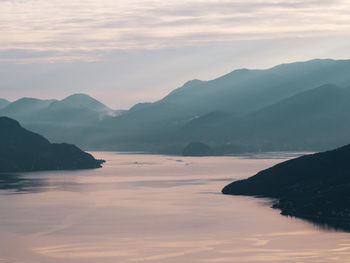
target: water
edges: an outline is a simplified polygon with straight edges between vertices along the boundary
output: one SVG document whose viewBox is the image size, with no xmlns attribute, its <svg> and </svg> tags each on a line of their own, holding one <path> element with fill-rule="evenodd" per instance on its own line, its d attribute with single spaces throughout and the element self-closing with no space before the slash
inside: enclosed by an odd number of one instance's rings
<svg viewBox="0 0 350 263">
<path fill-rule="evenodd" d="M 235 157 L 204 157 L 198 158 L 97 152 L 94 156 L 108 160 L 103 169 L 75 171 L 27 173 L 0 176 L 0 263 L 16 262 L 41 263 L 61 262 L 68 263 L 91 262 L 95 263 L 162 262 L 190 263 L 203 262 L 276 262 L 280 263 L 289 262 L 350 262 L 350 234 L 325 230 L 302 220 L 281 216 L 278 210 L 270 209 L 270 200 L 247 197 L 227 196 L 220 194 L 222 187 L 234 180 L 247 177 L 260 170 L 284 160 L 282 154 L 255 158 L 247 156 Z"/>
</svg>

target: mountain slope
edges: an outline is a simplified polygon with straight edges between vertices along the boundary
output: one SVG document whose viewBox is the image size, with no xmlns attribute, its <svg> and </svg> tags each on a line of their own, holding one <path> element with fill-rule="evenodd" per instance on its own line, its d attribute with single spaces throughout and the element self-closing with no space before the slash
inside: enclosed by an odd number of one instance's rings
<svg viewBox="0 0 350 263">
<path fill-rule="evenodd" d="M 199 140 L 219 144 L 231 143 L 237 150 L 242 147 L 249 151 L 254 151 L 261 150 L 265 151 L 278 150 L 320 150 L 342 145 L 350 141 L 350 117 L 348 113 L 350 110 L 350 88 L 341 88 L 337 86 L 328 84 L 303 92 L 251 113 L 243 116 L 239 118 L 233 117 L 223 119 L 218 117 L 214 120 L 204 118 L 200 118 L 183 127 L 179 135 L 179 140 L 192 140 L 196 138 Z"/>
<path fill-rule="evenodd" d="M 245 126 L 242 127 L 246 132 L 246 136 L 252 135 L 255 130 L 259 129 L 259 133 L 255 136 L 282 144 L 298 144 L 299 146 L 306 144 L 316 149 L 320 147 L 324 149 L 333 146 L 339 146 L 348 142 L 350 138 L 350 116 L 347 114 L 350 110 L 350 88 L 343 88 L 333 85 L 324 85 L 315 89 L 304 92 L 265 108 L 256 113 L 252 114 L 246 120 Z"/>
<path fill-rule="evenodd" d="M 10 104 L 10 102 L 8 100 L 0 98 L 0 109 L 4 108 Z"/>
<path fill-rule="evenodd" d="M 336 228 L 340 228 L 350 230 L 350 144 L 339 149 L 304 156 L 278 164 L 275 166 L 262 171 L 248 179 L 236 181 L 226 186 L 222 191 L 224 194 L 259 196 L 277 198 L 274 207 L 281 209 L 282 214 L 305 218 L 320 223 L 327 224 Z"/>
<path fill-rule="evenodd" d="M 201 115 L 214 111 L 220 111 L 237 114 L 246 113 L 271 104 L 306 90 L 312 89 L 325 84 L 330 83 L 341 86 L 347 86 L 350 82 L 350 60 L 312 60 L 312 61 L 292 63 L 278 66 L 265 70 L 250 70 L 246 69 L 236 70 L 226 75 L 210 81 L 200 81 L 196 80 L 188 82 L 182 87 L 173 91 L 166 97 L 152 104 L 148 108 L 157 108 L 159 112 L 176 109 L 177 114 L 181 113 L 188 116 Z"/>
<path fill-rule="evenodd" d="M 6 117 L 0 117 L 0 172 L 28 171 L 49 170 L 75 169 L 96 168 L 100 167 L 100 161 L 96 160 L 89 154 L 82 151 L 74 145 L 66 144 L 51 144 L 46 138 L 22 128 L 18 122 Z"/>
</svg>

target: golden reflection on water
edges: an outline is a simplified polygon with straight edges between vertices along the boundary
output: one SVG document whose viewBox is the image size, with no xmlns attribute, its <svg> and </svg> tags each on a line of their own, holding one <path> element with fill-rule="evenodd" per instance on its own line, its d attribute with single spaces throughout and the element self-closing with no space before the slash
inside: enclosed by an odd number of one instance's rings
<svg viewBox="0 0 350 263">
<path fill-rule="evenodd" d="M 7 190 L 0 190 L 0 263 L 21 262 L 29 263 L 84 262 L 123 262 L 247 262 L 251 263 L 258 262 L 350 262 L 350 235 L 346 233 L 326 231 L 304 221 L 279 215 L 279 211 L 269 208 L 270 200 L 241 197 L 225 196 L 220 194 L 221 188 L 232 180 L 247 177 L 282 160 L 283 159 L 254 159 L 230 157 L 204 157 L 200 158 L 108 153 L 94 153 L 96 157 L 108 160 L 104 168 L 95 170 L 31 173 L 19 175 L 15 184 L 12 180 Z"/>
</svg>

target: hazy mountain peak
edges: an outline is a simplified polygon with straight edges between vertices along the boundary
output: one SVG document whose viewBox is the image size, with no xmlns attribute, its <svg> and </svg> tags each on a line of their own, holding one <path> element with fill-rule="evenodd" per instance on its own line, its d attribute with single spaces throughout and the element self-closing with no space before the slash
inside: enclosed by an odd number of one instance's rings
<svg viewBox="0 0 350 263">
<path fill-rule="evenodd" d="M 76 93 L 78 94 L 73 94 L 67 97 L 60 101 L 61 102 L 78 103 L 90 103 L 88 102 L 98 103 L 104 105 L 98 101 L 90 96 L 86 94 L 80 93 Z"/>
<path fill-rule="evenodd" d="M 73 94 L 68 96 L 64 99 L 78 99 L 76 98 L 85 99 L 93 99 L 90 95 L 83 93 L 75 93 Z"/>
<path fill-rule="evenodd" d="M 51 99 L 47 100 L 43 99 L 45 100 L 29 97 L 25 97 L 21 98 L 13 102 L 14 103 L 37 103 L 46 102 L 50 103 L 55 101 L 57 100 Z"/>
<path fill-rule="evenodd" d="M 190 80 L 186 82 L 185 83 L 182 87 L 183 88 L 188 88 L 193 86 L 196 85 L 206 82 L 198 79 L 193 79 L 191 80 Z"/>
<path fill-rule="evenodd" d="M 86 94 L 80 94 L 82 93 L 78 94 L 74 94 L 54 103 L 49 107 L 52 109 L 57 109 L 70 107 L 68 108 L 88 108 L 96 110 L 108 109 L 110 110 L 108 107 L 97 100 Z"/>
<path fill-rule="evenodd" d="M 55 119 L 60 120 L 91 120 L 102 119 L 108 116 L 116 116 L 116 112 L 97 100 L 86 94 L 78 93 L 69 96 L 61 100 L 51 104 L 48 108 L 48 112 L 50 112 L 50 117 L 55 116 Z"/>
<path fill-rule="evenodd" d="M 57 100 L 44 100 L 33 98 L 25 97 L 17 100 L 9 104 L 5 107 L 3 108 L 1 113 L 4 115 L 8 114 L 14 117 L 16 117 L 20 115 L 25 115 L 37 110 L 43 109 L 47 107 L 56 101 Z"/>
</svg>

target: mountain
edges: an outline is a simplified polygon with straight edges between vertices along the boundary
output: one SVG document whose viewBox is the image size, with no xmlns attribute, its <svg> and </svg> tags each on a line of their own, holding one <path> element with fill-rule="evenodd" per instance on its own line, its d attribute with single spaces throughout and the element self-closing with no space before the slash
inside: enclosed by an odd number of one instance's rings
<svg viewBox="0 0 350 263">
<path fill-rule="evenodd" d="M 222 77 L 208 81 L 194 80 L 175 90 L 158 102 L 139 104 L 121 116 L 110 118 L 99 123 L 98 127 L 92 127 L 85 131 L 86 136 L 78 142 L 85 147 L 96 149 L 141 150 L 174 153 L 181 153 L 185 146 L 192 141 L 201 141 L 224 152 L 267 150 L 279 148 L 279 144 L 283 138 L 273 138 L 281 127 L 267 126 L 263 122 L 261 128 L 253 122 L 259 112 L 268 112 L 267 108 L 274 106 L 271 110 L 276 110 L 279 103 L 301 94 L 297 99 L 308 95 L 303 93 L 331 83 L 336 86 L 345 87 L 350 86 L 350 60 L 330 60 L 315 60 L 281 65 L 265 70 L 250 70 L 246 69 L 236 70 Z M 302 141 L 297 145 L 293 142 L 280 148 L 290 150 L 311 149 L 319 146 L 320 138 L 304 146 Z M 312 107 L 305 107 L 302 115 L 311 115 Z M 340 141 L 331 139 L 329 145 L 338 145 L 343 142 L 343 137 Z M 288 134 L 287 138 L 293 138 L 292 132 L 285 129 Z M 299 130 L 299 138 L 303 137 L 303 130 Z M 294 106 L 290 105 L 292 115 Z M 323 131 L 316 131 L 316 137 L 319 132 L 324 133 Z M 288 116 L 284 121 L 288 123 Z M 332 139 L 332 133 L 328 136 Z"/>
<path fill-rule="evenodd" d="M 45 138 L 35 133 L 29 131 L 25 129 L 16 121 L 6 117 L 0 117 L 0 172 L 34 171 L 45 170 L 59 170 L 97 168 L 101 167 L 101 161 L 96 160 L 92 155 L 82 151 L 74 145 L 68 144 L 52 144 Z"/>
<path fill-rule="evenodd" d="M 0 98 L 0 109 L 1 109 L 9 105 L 10 103 L 8 100 Z"/>
<path fill-rule="evenodd" d="M 271 168 L 262 171 L 247 179 L 236 181 L 224 187 L 222 191 L 224 194 L 268 197 L 276 199 L 273 207 L 280 209 L 282 214 L 304 218 L 318 223 L 325 224 L 332 227 L 350 231 L 350 144 L 343 147 L 330 151 L 307 155 L 278 164 Z"/>
<path fill-rule="evenodd" d="M 115 117 L 118 113 L 95 99 L 85 94 L 74 94 L 62 100 L 41 100 L 33 98 L 23 98 L 9 104 L 0 111 L 0 115 L 16 118 L 24 122 L 41 121 L 68 122 L 89 122 L 103 119 L 107 117 Z"/>
<path fill-rule="evenodd" d="M 333 85 L 324 85 L 317 88 L 300 93 L 263 109 L 247 117 L 242 125 L 242 132 L 244 129 L 246 139 L 253 136 L 255 130 L 260 132 L 254 138 L 267 141 L 275 145 L 279 145 L 286 149 L 304 149 L 323 150 L 333 147 L 338 147 L 349 142 L 350 138 L 350 117 L 347 113 L 350 109 L 350 88 L 343 88 Z"/>
<path fill-rule="evenodd" d="M 209 156 L 213 154 L 213 153 L 209 146 L 200 142 L 192 142 L 188 144 L 183 151 L 182 155 L 185 156 Z"/>
<path fill-rule="evenodd" d="M 314 60 L 310 61 L 293 63 L 280 65 L 266 70 L 252 70 L 244 69 L 236 70 L 226 75 L 210 81 L 203 81 L 195 80 L 188 82 L 182 87 L 173 91 L 167 96 L 159 101 L 148 106 L 149 110 L 153 108 L 160 112 L 176 110 L 177 115 L 182 114 L 187 117 L 200 116 L 215 111 L 219 111 L 236 114 L 236 115 L 253 111 L 276 102 L 284 98 L 287 98 L 300 92 L 314 88 L 329 83 L 341 86 L 348 86 L 350 82 L 349 69 L 350 71 L 350 60 Z"/>
<path fill-rule="evenodd" d="M 59 121 L 68 122 L 77 121 L 81 122 L 82 121 L 101 120 L 107 117 L 114 117 L 117 115 L 115 111 L 109 108 L 105 105 L 93 98 L 85 94 L 74 94 L 60 101 L 56 101 L 51 104 L 46 108 L 44 113 L 42 119 Z"/>
<path fill-rule="evenodd" d="M 194 120 L 184 126 L 180 131 L 178 136 L 182 140 L 191 140 L 196 139 L 218 145 L 231 144 L 231 151 L 244 149 L 247 151 L 257 151 L 262 150 L 266 151 L 285 150 L 322 150 L 346 144 L 350 139 L 350 118 L 348 114 L 350 107 L 350 88 L 342 88 L 335 85 L 327 84 L 313 89 L 302 92 L 273 104 L 238 118 L 221 114 L 213 113 Z"/>
<path fill-rule="evenodd" d="M 21 120 L 34 117 L 37 112 L 48 107 L 49 105 L 55 101 L 56 100 L 43 100 L 32 98 L 22 98 L 20 99 L 15 101 L 7 105 L 7 106 L 0 110 L 0 116 L 6 116 Z"/>
<path fill-rule="evenodd" d="M 62 100 L 41 100 L 33 98 L 23 98 L 11 103 L 3 109 L 0 109 L 0 116 L 6 116 L 20 121 L 24 127 L 44 135 L 53 141 L 60 142 L 75 142 L 73 133 L 78 134 L 84 129 L 88 128 L 92 125 L 96 125 L 100 120 L 117 116 L 123 114 L 123 111 L 115 111 L 93 98 L 85 94 L 74 94 Z"/>
</svg>

